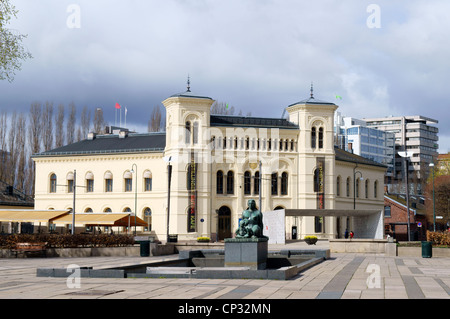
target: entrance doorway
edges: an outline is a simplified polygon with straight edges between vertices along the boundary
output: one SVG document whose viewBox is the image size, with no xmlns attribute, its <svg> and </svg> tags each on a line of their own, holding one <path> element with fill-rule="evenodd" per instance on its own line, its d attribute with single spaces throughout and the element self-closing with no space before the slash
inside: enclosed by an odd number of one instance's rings
<svg viewBox="0 0 450 319">
<path fill-rule="evenodd" d="M 223 240 L 226 238 L 230 238 L 231 236 L 231 210 L 227 206 L 223 206 L 219 209 L 218 216 L 218 240 Z"/>
</svg>

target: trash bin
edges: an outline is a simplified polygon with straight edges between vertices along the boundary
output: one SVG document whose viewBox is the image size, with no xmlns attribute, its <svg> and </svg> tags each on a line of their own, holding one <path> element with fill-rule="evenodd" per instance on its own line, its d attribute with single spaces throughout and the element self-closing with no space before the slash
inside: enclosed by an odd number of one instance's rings
<svg viewBox="0 0 450 319">
<path fill-rule="evenodd" d="M 149 257 L 150 255 L 150 241 L 148 240 L 144 240 L 146 241 L 140 241 L 140 256 L 143 257 Z"/>
<path fill-rule="evenodd" d="M 422 241 L 422 258 L 431 258 L 432 256 L 432 242 L 428 241 Z"/>
<path fill-rule="evenodd" d="M 297 226 L 292 226 L 292 240 L 296 240 L 297 238 Z"/>
</svg>

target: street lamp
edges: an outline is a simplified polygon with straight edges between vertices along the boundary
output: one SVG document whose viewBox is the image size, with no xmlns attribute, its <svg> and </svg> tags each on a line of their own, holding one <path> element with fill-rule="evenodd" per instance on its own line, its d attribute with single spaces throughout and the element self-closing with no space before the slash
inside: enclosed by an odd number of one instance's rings
<svg viewBox="0 0 450 319">
<path fill-rule="evenodd" d="M 433 229 L 435 233 L 436 231 L 436 222 L 435 205 L 435 193 L 434 176 L 434 163 L 430 163 L 429 166 L 432 167 L 433 175 L 432 173 L 433 190 Z"/>
<path fill-rule="evenodd" d="M 408 237 L 408 241 L 410 241 L 411 240 L 410 235 L 410 214 L 409 199 L 409 195 L 408 176 L 408 158 L 410 158 L 413 154 L 413 152 L 409 151 L 406 151 L 402 152 L 398 152 L 399 155 L 404 158 L 404 167 L 405 167 L 404 171 L 406 188 L 406 197 L 407 215 Z"/>
<path fill-rule="evenodd" d="M 136 228 L 137 210 L 137 165 L 135 164 L 132 165 L 131 173 L 135 173 L 135 211 L 134 209 L 135 219 L 134 236 L 136 236 Z M 132 168 L 134 167 L 135 169 Z"/>
</svg>

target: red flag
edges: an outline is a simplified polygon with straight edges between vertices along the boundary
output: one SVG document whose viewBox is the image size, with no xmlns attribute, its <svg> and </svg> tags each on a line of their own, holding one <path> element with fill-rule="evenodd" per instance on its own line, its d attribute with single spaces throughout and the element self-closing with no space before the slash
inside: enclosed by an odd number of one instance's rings
<svg viewBox="0 0 450 319">
<path fill-rule="evenodd" d="M 115 107 L 116 109 L 120 109 L 122 107 L 118 104 L 120 103 L 116 103 Z"/>
</svg>

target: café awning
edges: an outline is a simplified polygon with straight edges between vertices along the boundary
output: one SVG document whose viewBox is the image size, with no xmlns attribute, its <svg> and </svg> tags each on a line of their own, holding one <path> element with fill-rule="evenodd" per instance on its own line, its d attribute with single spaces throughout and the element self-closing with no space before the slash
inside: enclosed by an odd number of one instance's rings
<svg viewBox="0 0 450 319">
<path fill-rule="evenodd" d="M 62 217 L 69 214 L 71 210 L 26 210 L 22 209 L 22 210 L 16 209 L 18 210 L 0 210 L 0 222 L 44 222 L 46 223 L 51 222 L 58 217 Z"/>
<path fill-rule="evenodd" d="M 75 227 L 84 226 L 121 226 L 125 227 L 129 226 L 148 226 L 146 222 L 137 216 L 135 225 L 135 216 L 127 213 L 75 213 Z M 54 219 L 52 223 L 58 226 L 63 226 L 67 224 L 72 224 L 73 220 L 73 216 L 71 212 L 70 214 Z"/>
</svg>

